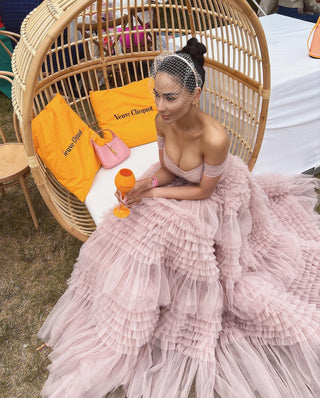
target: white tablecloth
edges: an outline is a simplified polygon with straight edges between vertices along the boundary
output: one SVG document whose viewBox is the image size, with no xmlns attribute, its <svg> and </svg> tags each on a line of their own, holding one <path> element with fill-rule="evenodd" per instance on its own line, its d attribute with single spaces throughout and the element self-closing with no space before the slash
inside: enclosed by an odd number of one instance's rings
<svg viewBox="0 0 320 398">
<path fill-rule="evenodd" d="M 117 205 L 117 200 L 115 196 L 116 188 L 114 182 L 117 172 L 122 168 L 128 168 L 132 170 L 137 178 L 141 176 L 147 169 L 159 159 L 157 142 L 151 143 L 131 148 L 131 153 L 129 157 L 119 165 L 109 170 L 107 170 L 101 167 L 96 176 L 89 192 L 86 198 L 85 203 L 95 223 L 98 224 L 102 221 L 103 215 L 106 211 Z"/>
<path fill-rule="evenodd" d="M 253 173 L 257 174 L 272 173 L 279 173 L 287 175 L 300 173 L 320 164 L 320 60 L 309 57 L 307 47 L 307 39 L 314 24 L 304 21 L 277 14 L 273 14 L 259 18 L 265 33 L 269 51 L 271 75 L 271 92 L 268 117 L 263 142 Z M 180 40 L 176 40 L 175 46 L 176 50 L 180 48 Z M 212 55 L 212 49 L 207 47 L 207 56 Z M 184 46 L 188 38 L 181 42 Z"/>
<path fill-rule="evenodd" d="M 309 57 L 307 47 L 307 38 L 313 26 L 312 23 L 275 14 L 260 18 L 266 37 L 269 51 L 271 70 L 271 93 L 267 123 L 264 137 L 260 153 L 253 171 L 255 174 L 270 173 L 274 172 L 288 175 L 299 173 L 320 165 L 320 60 Z"/>
</svg>

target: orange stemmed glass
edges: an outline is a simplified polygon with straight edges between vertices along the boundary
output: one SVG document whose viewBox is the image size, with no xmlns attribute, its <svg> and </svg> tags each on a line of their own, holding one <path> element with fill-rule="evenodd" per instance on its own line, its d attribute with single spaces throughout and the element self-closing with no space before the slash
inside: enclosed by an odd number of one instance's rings
<svg viewBox="0 0 320 398">
<path fill-rule="evenodd" d="M 122 200 L 125 198 L 125 194 L 131 190 L 134 186 L 136 180 L 134 174 L 130 169 L 125 168 L 120 170 L 117 174 L 115 178 L 115 184 L 119 191 L 120 191 Z M 129 216 L 130 212 L 129 208 L 127 208 L 121 201 L 118 206 L 113 210 L 114 215 L 120 218 L 124 218 Z"/>
</svg>

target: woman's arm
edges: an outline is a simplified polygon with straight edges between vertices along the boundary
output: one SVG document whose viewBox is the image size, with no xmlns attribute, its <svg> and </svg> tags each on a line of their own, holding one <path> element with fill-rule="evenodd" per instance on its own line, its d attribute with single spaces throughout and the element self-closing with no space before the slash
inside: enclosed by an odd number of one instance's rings
<svg viewBox="0 0 320 398">
<path fill-rule="evenodd" d="M 161 167 L 160 168 L 154 175 L 158 182 L 158 186 L 162 186 L 169 185 L 176 177 L 174 174 L 167 169 L 164 163 L 163 156 L 163 150 L 159 148 L 159 158 Z M 148 177 L 138 181 L 136 181 L 145 184 L 146 188 L 145 190 L 148 189 L 152 188 L 152 177 Z M 131 193 L 135 191 L 133 190 L 132 189 Z"/>
<path fill-rule="evenodd" d="M 159 158 L 161 167 L 157 171 L 152 177 L 147 177 L 136 181 L 134 188 L 126 194 L 126 198 L 125 199 L 126 203 L 129 207 L 136 204 L 140 203 L 143 197 L 147 197 L 146 192 L 153 189 L 153 177 L 155 177 L 159 186 L 163 186 L 168 185 L 177 177 L 165 167 L 163 159 L 163 150 L 159 148 Z M 120 196 L 117 191 L 116 195 L 119 200 Z"/>
<path fill-rule="evenodd" d="M 158 142 L 159 150 L 159 155 L 160 167 L 154 175 L 154 176 L 141 179 L 136 181 L 135 187 L 129 192 L 127 194 L 125 199 L 128 206 L 132 206 L 141 202 L 143 195 L 143 193 L 153 188 L 153 182 L 155 177 L 158 186 L 163 186 L 168 185 L 174 180 L 176 176 L 166 168 L 163 158 L 164 134 L 165 126 L 162 125 L 158 113 L 155 119 L 156 128 L 157 132 L 157 136 L 161 138 Z M 119 198 L 118 194 L 115 195 Z"/>
<path fill-rule="evenodd" d="M 220 179 L 220 175 L 216 176 L 210 176 L 204 173 L 203 174 L 199 184 L 195 185 L 188 185 L 177 187 L 158 187 L 148 191 L 144 192 L 143 197 L 160 197 L 169 199 L 184 200 L 197 200 L 208 199 L 214 191 Z M 226 159 L 229 149 L 229 139 L 224 131 L 217 140 L 213 142 L 209 140 L 205 140 L 204 145 L 205 148 L 204 153 L 204 159 L 206 163 L 213 166 L 217 166 L 223 163 Z"/>
<path fill-rule="evenodd" d="M 200 200 L 205 199 L 211 196 L 214 191 L 217 184 L 221 176 L 213 177 L 209 177 L 204 174 L 203 175 L 200 182 L 198 185 L 189 185 L 177 187 L 165 187 L 167 186 L 153 188 L 153 189 L 146 191 L 142 194 L 142 197 L 149 198 L 157 198 L 155 197 L 163 198 L 181 200 Z"/>
<path fill-rule="evenodd" d="M 149 189 L 139 192 L 140 198 L 132 191 L 128 193 L 126 202 L 129 206 L 134 205 L 140 202 L 142 198 L 163 198 L 181 200 L 201 200 L 210 197 L 214 190 L 221 176 L 210 177 L 204 173 L 198 185 L 189 185 L 177 187 L 170 187 L 166 186 L 175 179 L 175 175 L 168 171 L 163 164 L 163 151 L 161 151 L 160 158 L 161 163 L 163 166 L 161 168 L 155 175 L 159 183 L 158 187 L 150 189 L 152 186 L 151 177 L 149 181 Z M 229 148 L 229 139 L 225 131 L 222 127 L 215 128 L 215 134 L 208 133 L 203 140 L 204 161 L 208 164 L 214 166 L 222 164 L 225 160 L 228 154 Z"/>
</svg>

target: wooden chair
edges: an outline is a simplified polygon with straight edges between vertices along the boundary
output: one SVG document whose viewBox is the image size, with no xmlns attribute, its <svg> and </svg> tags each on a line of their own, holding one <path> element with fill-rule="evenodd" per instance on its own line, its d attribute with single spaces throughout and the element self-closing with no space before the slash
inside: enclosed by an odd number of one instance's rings
<svg viewBox="0 0 320 398">
<path fill-rule="evenodd" d="M 8 71 L 11 72 L 11 64 L 12 50 L 13 46 L 18 42 L 20 36 L 16 33 L 1 29 L 0 32 L 0 70 Z M 11 98 L 11 83 L 4 79 L 0 79 L 0 91 L 10 98 Z"/>
<path fill-rule="evenodd" d="M 13 112 L 13 119 L 17 142 L 7 142 L 7 140 L 3 130 L 0 125 L 0 134 L 3 143 L 0 146 L 0 186 L 3 196 L 5 193 L 5 189 L 19 183 L 21 187 L 27 203 L 35 228 L 38 229 L 39 225 L 26 183 L 25 179 L 30 173 L 30 169 L 28 164 L 26 152 L 19 131 L 18 120 Z M 0 78 L 12 82 L 13 73 L 9 72 L 0 71 Z"/>
<path fill-rule="evenodd" d="M 11 40 L 16 44 L 17 44 L 20 38 L 20 35 L 16 33 L 5 30 L 0 30 L 0 36 L 4 36 L 9 38 Z M 8 47 L 4 41 L 0 39 L 0 46 L 2 46 L 6 52 L 10 57 L 10 58 L 12 57 L 12 53 L 11 48 Z"/>
<path fill-rule="evenodd" d="M 83 241 L 97 228 L 85 205 L 58 183 L 34 151 L 31 126 L 32 119 L 40 113 L 58 90 L 68 99 L 68 103 L 89 126 L 98 131 L 98 127 L 89 98 L 89 91 L 122 86 L 148 76 L 155 56 L 168 49 L 175 51 L 183 46 L 187 38 L 196 37 L 204 43 L 208 50 L 205 59 L 207 75 L 202 97 L 203 110 L 217 119 L 224 126 L 230 137 L 230 151 L 243 159 L 251 171 L 258 156 L 266 123 L 270 90 L 270 69 L 267 45 L 262 26 L 257 16 L 246 0 L 208 0 L 201 2 L 194 0 L 142 0 L 128 1 L 108 0 L 87 0 L 71 1 L 61 0 L 44 0 L 24 21 L 21 28 L 22 39 L 18 43 L 12 62 L 14 75 L 13 92 L 13 104 L 23 130 L 25 146 L 34 179 L 47 205 L 59 223 L 72 234 Z M 112 51 L 106 51 L 102 41 L 106 37 L 108 43 L 116 43 L 121 39 L 116 30 L 120 19 L 121 26 L 128 16 L 129 45 L 122 47 L 121 52 L 116 45 Z M 93 15 L 97 24 L 93 34 L 78 36 L 78 30 L 87 32 L 87 22 L 94 22 Z M 138 15 L 146 45 L 134 42 L 135 34 L 140 33 L 137 26 Z M 98 52 L 95 58 L 87 51 L 98 43 Z M 67 63 L 64 57 L 65 53 L 76 54 Z M 85 56 L 80 56 L 79 47 L 84 48 Z M 60 66 L 55 69 L 51 66 L 55 63 Z"/>
</svg>

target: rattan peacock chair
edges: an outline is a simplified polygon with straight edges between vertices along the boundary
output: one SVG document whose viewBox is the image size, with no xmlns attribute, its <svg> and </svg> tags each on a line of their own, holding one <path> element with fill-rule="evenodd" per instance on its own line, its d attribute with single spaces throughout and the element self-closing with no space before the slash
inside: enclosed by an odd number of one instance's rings
<svg viewBox="0 0 320 398">
<path fill-rule="evenodd" d="M 204 111 L 212 115 L 223 124 L 231 138 L 230 151 L 244 159 L 251 171 L 257 158 L 263 137 L 267 115 L 270 90 L 270 70 L 267 46 L 263 30 L 258 18 L 246 0 L 167 0 L 163 2 L 156 0 L 109 0 L 107 4 L 101 0 L 45 0 L 25 18 L 21 28 L 21 39 L 14 52 L 13 59 L 14 84 L 13 89 L 13 103 L 23 131 L 25 145 L 32 174 L 45 202 L 59 223 L 74 236 L 84 241 L 97 228 L 85 205 L 58 183 L 34 151 L 31 127 L 31 121 L 59 91 L 67 99 L 68 103 L 93 130 L 98 128 L 89 97 L 89 91 L 121 86 L 148 76 L 154 58 L 161 52 L 166 50 L 175 51 L 184 45 L 187 37 L 195 36 L 206 45 L 208 50 L 205 60 L 207 75 L 201 105 Z M 143 34 L 143 40 L 136 40 L 136 33 Z"/>
</svg>

